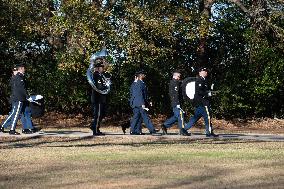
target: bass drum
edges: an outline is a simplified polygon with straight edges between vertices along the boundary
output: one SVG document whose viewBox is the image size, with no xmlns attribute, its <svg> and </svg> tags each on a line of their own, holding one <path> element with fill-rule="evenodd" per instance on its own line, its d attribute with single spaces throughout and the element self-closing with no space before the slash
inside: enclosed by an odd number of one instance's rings
<svg viewBox="0 0 284 189">
<path fill-rule="evenodd" d="M 43 96 L 39 95 L 31 95 L 30 98 L 32 99 L 29 103 L 29 105 L 31 109 L 31 114 L 33 118 L 38 118 L 43 116 L 45 112 L 44 101 L 44 100 Z"/>
<path fill-rule="evenodd" d="M 182 90 L 182 92 L 184 99 L 192 101 L 194 99 L 195 91 L 195 83 L 197 78 L 195 77 L 189 77 L 185 78 L 182 82 L 182 86 L 181 84 Z"/>
</svg>

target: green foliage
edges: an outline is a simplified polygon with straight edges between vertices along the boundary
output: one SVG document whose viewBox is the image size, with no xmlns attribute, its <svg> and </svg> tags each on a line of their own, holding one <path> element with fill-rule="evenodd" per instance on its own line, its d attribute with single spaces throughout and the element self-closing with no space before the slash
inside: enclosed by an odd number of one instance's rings
<svg viewBox="0 0 284 189">
<path fill-rule="evenodd" d="M 41 94 L 45 96 L 47 109 L 75 113 L 80 112 L 91 113 L 90 98 L 91 88 L 87 82 L 85 74 L 92 54 L 105 47 L 112 51 L 115 62 L 111 69 L 113 85 L 110 96 L 110 105 L 109 112 L 116 114 L 127 113 L 131 111 L 128 104 L 129 92 L 129 87 L 133 80 L 133 75 L 137 69 L 144 69 L 147 73 L 147 83 L 151 99 L 154 104 L 153 113 L 170 113 L 168 93 L 168 83 L 171 78 L 171 72 L 176 69 L 181 69 L 184 77 L 196 75 L 190 71 L 200 60 L 200 50 L 206 50 L 205 55 L 210 58 L 207 66 L 211 68 L 210 78 L 220 92 L 213 99 L 213 103 L 215 114 L 222 117 L 272 116 L 283 116 L 283 64 L 284 60 L 283 53 L 283 3 L 269 1 L 271 8 L 260 16 L 259 20 L 265 18 L 270 21 L 259 24 L 258 20 L 250 17 L 237 6 L 226 1 L 213 1 L 214 15 L 204 14 L 202 7 L 206 1 L 169 1 L 165 0 L 143 1 L 130 0 L 106 1 L 51 1 L 43 2 L 39 0 L 25 1 L 5 0 L 0 3 L 1 12 L 0 21 L 1 89 L 1 110 L 5 112 L 9 111 L 7 100 L 9 93 L 8 80 L 11 74 L 12 65 L 21 61 L 28 63 L 27 75 L 30 85 L 31 93 Z M 254 6 L 250 3 L 243 5 L 255 10 Z M 202 41 L 208 48 L 200 49 Z M 185 109 L 192 109 L 191 104 L 187 104 Z"/>
</svg>

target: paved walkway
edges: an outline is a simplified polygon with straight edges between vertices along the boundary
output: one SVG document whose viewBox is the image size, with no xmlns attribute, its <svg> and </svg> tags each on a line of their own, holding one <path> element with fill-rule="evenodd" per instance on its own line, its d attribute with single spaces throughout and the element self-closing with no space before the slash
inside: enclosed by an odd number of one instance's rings
<svg viewBox="0 0 284 189">
<path fill-rule="evenodd" d="M 44 131 L 44 130 L 37 133 L 32 134 L 10 135 L 7 133 L 0 133 L 0 139 L 1 141 L 1 137 L 22 137 L 20 138 L 26 137 L 30 138 L 37 137 L 58 137 L 83 138 L 92 137 L 92 133 L 88 131 L 72 130 L 57 130 L 59 129 L 52 130 L 48 129 L 50 130 Z M 275 141 L 284 142 L 284 135 L 282 134 L 278 135 L 274 134 L 257 134 L 249 133 L 251 134 L 235 133 L 225 133 L 227 134 L 218 133 L 219 135 L 218 140 L 228 140 L 230 139 L 235 140 L 239 139 L 240 140 L 244 140 L 265 141 Z M 191 136 L 181 136 L 176 133 L 168 133 L 168 135 L 162 135 L 159 133 L 153 136 L 157 137 L 162 136 L 167 138 L 172 139 L 184 137 L 184 138 L 188 137 L 191 139 L 197 139 L 195 140 L 204 139 L 208 139 L 205 135 L 199 132 L 193 132 Z M 148 137 L 152 135 L 146 133 L 145 135 L 129 135 L 129 133 L 126 133 L 125 135 L 121 132 L 105 132 L 105 136 L 96 136 L 99 137 L 113 137 L 117 136 L 124 137 Z"/>
</svg>

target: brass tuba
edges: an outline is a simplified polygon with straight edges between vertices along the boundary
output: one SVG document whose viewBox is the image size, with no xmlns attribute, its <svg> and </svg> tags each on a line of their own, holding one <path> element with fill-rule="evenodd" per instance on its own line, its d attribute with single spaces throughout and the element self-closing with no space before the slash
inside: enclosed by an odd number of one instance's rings
<svg viewBox="0 0 284 189">
<path fill-rule="evenodd" d="M 107 88 L 104 90 L 100 90 L 96 87 L 93 76 L 94 65 L 97 59 L 102 59 L 106 60 L 107 57 L 110 56 L 107 50 L 105 48 L 98 52 L 97 52 L 91 56 L 90 60 L 90 64 L 88 69 L 87 70 L 87 74 L 86 72 L 87 79 L 89 83 L 95 91 L 101 94 L 108 94 L 110 91 L 111 87 L 111 82 L 110 78 L 106 77 L 106 74 L 103 73 L 102 75 L 105 85 L 106 83 Z"/>
</svg>

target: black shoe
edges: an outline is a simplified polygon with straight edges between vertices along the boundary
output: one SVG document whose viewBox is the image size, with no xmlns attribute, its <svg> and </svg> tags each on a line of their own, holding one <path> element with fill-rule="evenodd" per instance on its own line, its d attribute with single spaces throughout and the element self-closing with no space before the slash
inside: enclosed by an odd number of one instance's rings
<svg viewBox="0 0 284 189">
<path fill-rule="evenodd" d="M 32 134 L 33 132 L 32 131 L 28 129 L 26 129 L 22 130 L 22 133 L 25 134 Z"/>
<path fill-rule="evenodd" d="M 14 130 L 10 130 L 9 133 L 11 135 L 20 135 L 20 133 L 19 133 Z"/>
<path fill-rule="evenodd" d="M 146 135 L 144 133 L 140 132 L 138 133 L 135 134 L 137 135 Z"/>
<path fill-rule="evenodd" d="M 158 133 L 160 131 L 155 129 L 152 131 L 150 131 L 150 134 L 153 135 L 160 135 L 162 134 Z"/>
<path fill-rule="evenodd" d="M 218 137 L 220 136 L 212 132 L 211 135 L 213 137 Z"/>
<path fill-rule="evenodd" d="M 162 133 L 163 135 L 167 135 L 167 129 L 164 124 L 161 125 Z"/>
<path fill-rule="evenodd" d="M 183 128 L 180 130 L 180 135 L 185 136 L 191 136 L 191 133 L 187 133 L 189 132 Z"/>
<path fill-rule="evenodd" d="M 137 135 L 137 133 L 135 132 L 130 132 L 130 135 Z"/>
<path fill-rule="evenodd" d="M 105 134 L 99 131 L 100 132 L 93 132 L 93 136 L 104 136 Z"/>
<path fill-rule="evenodd" d="M 2 127 L 0 128 L 0 132 L 6 133 L 5 132 L 5 131 L 4 127 Z"/>
<path fill-rule="evenodd" d="M 34 133 L 38 132 L 43 128 L 37 127 L 33 127 L 35 128 L 31 129 L 31 132 Z"/>
<path fill-rule="evenodd" d="M 211 134 L 206 134 L 206 137 L 218 137 L 220 136 L 212 132 Z"/>
</svg>

